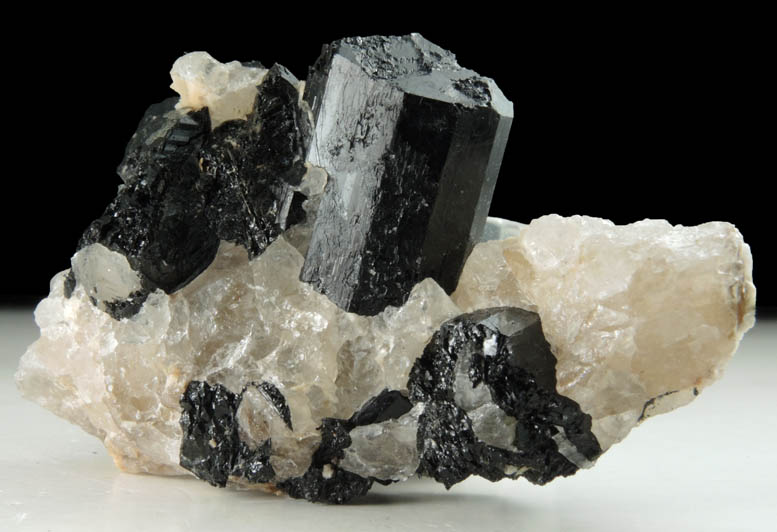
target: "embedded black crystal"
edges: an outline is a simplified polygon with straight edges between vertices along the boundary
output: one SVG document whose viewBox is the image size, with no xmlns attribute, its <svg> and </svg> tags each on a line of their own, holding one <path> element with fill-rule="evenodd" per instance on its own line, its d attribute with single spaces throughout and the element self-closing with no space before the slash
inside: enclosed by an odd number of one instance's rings
<svg viewBox="0 0 777 532">
<path fill-rule="evenodd" d="M 311 465 L 303 476 L 285 480 L 279 483 L 278 487 L 292 497 L 304 499 L 313 502 L 323 502 L 341 504 L 349 501 L 355 497 L 366 494 L 372 486 L 372 480 L 360 476 L 337 467 L 336 462 L 343 457 L 343 450 L 352 443 L 348 432 L 354 427 L 349 421 L 331 418 L 325 418 L 319 428 L 321 439 L 318 449 L 314 452 Z M 328 473 L 323 472 L 327 467 Z"/>
<path fill-rule="evenodd" d="M 132 293 L 125 299 L 114 301 L 109 301 L 105 302 L 105 308 L 108 313 L 116 319 L 128 318 L 138 313 L 149 295 L 149 290 L 141 290 Z"/>
<path fill-rule="evenodd" d="M 169 293 L 177 290 L 198 274 L 212 261 L 218 246 L 218 239 L 210 229 L 202 214 L 207 207 L 207 198 L 200 192 L 201 174 L 198 155 L 210 130 L 210 121 L 207 109 L 186 113 L 176 119 L 163 122 L 164 127 L 144 152 L 132 152 L 132 162 L 127 162 L 126 183 L 120 187 L 117 196 L 101 216 L 89 226 L 82 237 L 79 249 L 94 243 L 99 243 L 126 256 L 131 266 L 141 277 L 149 289 L 160 288 Z M 151 107 L 148 112 L 156 116 L 164 104 L 173 113 L 172 101 Z M 140 123 L 154 122 L 147 117 Z"/>
<path fill-rule="evenodd" d="M 509 470 L 523 470 L 525 478 L 541 485 L 556 477 L 572 475 L 584 462 L 595 460 L 602 451 L 591 429 L 591 417 L 582 411 L 576 402 L 556 392 L 555 359 L 542 332 L 539 316 L 535 313 L 515 308 L 496 308 L 481 310 L 449 320 L 434 335 L 411 371 L 408 386 L 411 401 L 428 404 L 419 421 L 418 446 L 422 458 L 418 473 L 430 475 L 448 487 L 474 473 L 493 480 L 508 476 Z M 471 401 L 457 376 L 462 371 L 467 375 L 471 389 L 487 385 L 488 397 L 479 401 L 493 403 L 517 422 L 511 448 L 496 447 L 479 440 L 473 430 L 469 412 L 464 407 Z"/>
<path fill-rule="evenodd" d="M 330 178 L 318 211 L 301 277 L 345 310 L 372 316 L 390 305 L 402 305 L 415 283 L 430 276 L 450 293 L 455 289 L 463 264 L 480 235 L 485 222 L 512 119 L 512 106 L 493 82 L 457 65 L 455 56 L 416 34 L 399 37 L 344 38 L 325 47 L 310 73 L 304 96 L 313 113 L 315 125 L 308 155 L 309 162 L 326 170 Z"/>
<path fill-rule="evenodd" d="M 257 256 L 290 225 L 289 215 L 298 220 L 299 210 L 292 185 L 298 184 L 305 171 L 304 153 L 307 146 L 309 126 L 305 122 L 307 118 L 298 105 L 297 80 L 283 67 L 277 64 L 272 67 L 259 88 L 254 110 L 246 119 L 229 121 L 216 128 L 200 154 L 205 191 L 210 206 L 204 213 L 215 235 L 222 240 L 235 242 L 244 246 L 252 257 Z"/>
<path fill-rule="evenodd" d="M 448 488 L 477 472 L 480 461 L 480 447 L 485 447 L 477 439 L 472 429 L 470 420 L 464 411 L 451 402 L 433 401 L 426 408 L 420 419 L 417 440 L 421 461 L 418 471 L 419 474 L 430 476 Z"/>
<path fill-rule="evenodd" d="M 180 422 L 183 433 L 180 452 L 180 465 L 214 486 L 225 487 L 230 477 L 238 477 L 252 483 L 269 482 L 275 475 L 269 460 L 271 449 L 271 440 L 267 440 L 255 449 L 251 449 L 240 437 L 238 428 L 237 413 L 243 395 L 233 393 L 223 386 L 217 384 L 212 386 L 206 382 L 190 381 L 180 401 L 182 412 Z"/>
<path fill-rule="evenodd" d="M 335 504 L 342 504 L 348 502 L 354 498 L 365 495 L 372 486 L 373 481 L 360 476 L 338 468 L 333 468 L 332 474 L 325 477 L 322 466 L 314 465 L 302 476 L 286 480 L 278 484 L 279 488 L 294 498 L 305 499 L 311 502 L 323 502 Z"/>
<path fill-rule="evenodd" d="M 180 421 L 183 432 L 180 457 L 181 466 L 191 471 L 198 477 L 216 486 L 225 486 L 234 466 L 240 447 L 240 443 L 236 414 L 239 403 L 239 397 L 220 385 L 212 386 L 205 382 L 191 381 L 181 399 L 182 414 Z"/>
<path fill-rule="evenodd" d="M 396 419 L 406 413 L 412 408 L 412 404 L 402 392 L 395 390 L 390 390 L 386 389 L 378 395 L 372 398 L 361 407 L 349 420 L 349 424 L 352 428 L 356 426 L 378 423 L 390 419 Z"/>
<path fill-rule="evenodd" d="M 274 407 L 283 420 L 286 425 L 289 429 L 293 430 L 290 410 L 283 395 L 274 384 L 266 381 L 259 383 L 252 383 L 244 387 L 243 392 L 244 392 L 250 387 L 256 387 L 262 394 Z"/>
<path fill-rule="evenodd" d="M 237 414 L 244 392 L 252 386 L 260 391 L 292 430 L 291 415 L 282 392 L 269 382 L 247 384 L 238 395 L 221 386 L 192 380 L 181 400 L 183 437 L 180 464 L 211 484 L 224 487 L 231 478 L 257 483 L 273 482 L 291 496 L 317 502 L 342 503 L 367 492 L 374 481 L 391 482 L 346 470 L 340 464 L 352 442 L 350 434 L 356 427 L 377 424 L 404 416 L 416 404 L 423 403 L 415 440 L 419 458 L 418 474 L 431 477 L 449 487 L 475 474 L 493 481 L 521 475 L 537 485 L 572 474 L 598 457 L 602 450 L 591 430 L 591 419 L 573 400 L 556 393 L 555 359 L 543 334 L 538 314 L 515 308 L 493 308 L 467 313 L 445 322 L 430 340 L 410 372 L 408 383 L 409 397 L 401 391 L 386 389 L 366 402 L 348 419 L 324 418 L 318 428 L 320 442 L 304 475 L 277 480 L 270 461 L 273 451 L 271 439 L 252 449 L 240 436 Z M 502 410 L 510 430 L 509 440 L 497 445 L 478 429 L 473 420 L 481 406 Z"/>
<path fill-rule="evenodd" d="M 320 426 L 321 442 L 314 454 L 311 466 L 303 476 L 280 482 L 278 487 L 294 498 L 303 498 L 312 502 L 324 502 L 342 504 L 367 493 L 374 482 L 387 483 L 377 479 L 364 477 L 342 469 L 337 465 L 339 460 L 343 458 L 345 449 L 351 445 L 350 431 L 357 427 L 397 418 L 409 411 L 412 405 L 406 396 L 399 391 L 386 389 L 368 401 L 348 419 L 325 418 Z M 324 475 L 324 468 L 328 468 L 328 473 Z"/>
<path fill-rule="evenodd" d="M 273 451 L 272 440 L 268 439 L 253 449 L 240 436 L 237 413 L 246 390 L 256 387 L 273 406 L 291 430 L 292 421 L 286 400 L 278 388 L 269 382 L 247 384 L 240 393 L 234 393 L 218 383 L 214 385 L 201 381 L 190 381 L 180 400 L 182 414 L 180 420 L 183 436 L 180 451 L 180 465 L 199 478 L 219 487 L 225 487 L 230 480 L 241 479 L 250 483 L 266 483 L 276 481 L 270 458 Z M 410 409 L 410 402 L 401 392 L 385 390 L 368 401 L 348 419 L 324 418 L 319 427 L 321 442 L 313 454 L 311 465 L 302 476 L 283 480 L 277 483 L 277 487 L 291 496 L 315 502 L 344 503 L 367 492 L 375 479 L 365 478 L 339 468 L 336 463 L 343 457 L 343 450 L 352 443 L 348 432 L 356 427 L 399 417 Z"/>
<path fill-rule="evenodd" d="M 72 268 L 68 273 L 65 278 L 63 287 L 63 291 L 65 298 L 70 298 L 76 285 L 76 280 Z"/>
<path fill-rule="evenodd" d="M 150 106 L 128 146 L 118 171 L 124 182 L 114 200 L 100 217 L 91 224 L 82 237 L 78 249 L 96 243 L 125 255 L 131 267 L 139 274 L 144 290 L 131 301 L 110 302 L 105 309 L 117 319 L 130 316 L 138 311 L 148 293 L 159 287 L 169 294 L 183 287 L 210 264 L 221 240 L 234 242 L 245 247 L 251 257 L 257 256 L 289 226 L 300 221 L 304 214 L 301 208 L 302 195 L 293 189 L 305 172 L 304 158 L 310 135 L 307 112 L 299 106 L 298 81 L 283 66 L 274 65 L 259 87 L 252 112 L 244 119 L 229 120 L 212 129 L 208 108 L 184 113 L 175 109 L 175 98 Z"/>
</svg>

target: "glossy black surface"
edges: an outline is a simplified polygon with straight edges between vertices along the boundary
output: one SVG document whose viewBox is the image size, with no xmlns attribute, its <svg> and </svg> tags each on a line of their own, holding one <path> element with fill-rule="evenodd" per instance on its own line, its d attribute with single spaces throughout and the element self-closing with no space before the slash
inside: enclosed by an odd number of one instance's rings
<svg viewBox="0 0 777 532">
<path fill-rule="evenodd" d="M 253 387 L 259 390 L 275 408 L 290 429 L 293 423 L 289 409 L 281 392 L 269 382 L 250 383 L 237 395 L 221 385 L 211 385 L 206 382 L 191 381 L 181 399 L 182 415 L 180 420 L 183 436 L 180 452 L 180 465 L 199 478 L 219 487 L 225 487 L 229 481 L 239 479 L 252 483 L 267 483 L 275 480 L 275 473 L 269 461 L 272 451 L 272 439 L 263 442 L 253 450 L 239 436 L 237 412 L 246 390 Z M 344 503 L 367 492 L 375 479 L 365 478 L 339 468 L 336 463 L 344 456 L 344 450 L 352 443 L 348 432 L 357 426 L 375 423 L 400 416 L 409 410 L 410 402 L 401 392 L 385 390 L 366 403 L 349 420 L 325 418 L 318 428 L 322 440 L 313 455 L 311 464 L 304 475 L 279 482 L 275 485 L 293 497 L 306 499 L 313 502 Z"/>
<path fill-rule="evenodd" d="M 523 475 L 533 483 L 543 484 L 558 476 L 567 476 L 576 472 L 579 467 L 562 455 L 554 438 L 560 431 L 587 460 L 595 460 L 602 451 L 591 429 L 591 417 L 581 411 L 578 403 L 555 392 L 555 359 L 543 335 L 539 318 L 535 313 L 515 308 L 496 308 L 477 311 L 449 320 L 435 334 L 412 369 L 408 385 L 411 401 L 427 403 L 419 423 L 418 446 L 421 457 L 420 473 L 429 475 L 449 487 L 474 473 L 494 481 L 509 475 L 507 471 L 527 468 Z M 458 358 L 463 352 L 472 356 L 468 373 L 473 387 L 483 383 L 487 385 L 494 403 L 507 414 L 518 420 L 512 449 L 502 449 L 485 444 L 476 437 L 466 412 L 456 404 L 455 387 L 455 370 Z M 493 351 L 485 352 L 485 345 L 492 345 Z"/>
<path fill-rule="evenodd" d="M 402 305 L 414 285 L 425 277 L 433 277 L 448 293 L 454 290 L 464 263 L 485 223 L 512 119 L 512 106 L 491 81 L 457 65 L 453 55 L 416 34 L 400 37 L 347 38 L 325 46 L 320 57 L 311 69 L 304 96 L 313 111 L 315 123 L 308 161 L 327 170 L 330 177 L 317 216 L 301 277 L 345 310 L 371 316 L 391 305 Z"/>
<path fill-rule="evenodd" d="M 559 476 L 570 476 L 579 469 L 579 460 L 594 461 L 602 451 L 591 429 L 591 419 L 576 402 L 556 392 L 555 359 L 543 334 L 537 313 L 515 308 L 493 308 L 462 315 L 444 323 L 434 335 L 412 368 L 408 383 L 409 397 L 397 390 L 385 390 L 369 400 L 348 419 L 324 418 L 319 428 L 321 440 L 304 475 L 279 482 L 275 486 L 292 496 L 315 502 L 344 503 L 367 492 L 377 479 L 363 477 L 340 468 L 339 463 L 351 442 L 350 432 L 354 428 L 401 417 L 417 403 L 425 404 L 417 426 L 416 443 L 420 458 L 417 474 L 431 477 L 448 488 L 472 475 L 478 475 L 493 481 L 520 475 L 537 484 L 544 484 Z M 270 383 L 250 384 L 239 394 L 233 394 L 221 386 L 193 381 L 182 398 L 184 438 L 181 449 L 181 465 L 214 485 L 225 486 L 230 477 L 240 477 L 251 482 L 275 482 L 269 460 L 272 450 L 271 439 L 252 451 L 239 437 L 236 414 L 244 391 L 250 387 L 259 388 L 291 428 L 293 421 L 282 393 Z M 457 366 L 464 355 L 469 364 L 465 371 L 472 386 L 487 385 L 492 402 L 516 421 L 515 434 L 508 449 L 488 444 L 477 437 L 468 414 L 457 398 Z M 559 450 L 559 440 L 566 440 L 578 456 L 575 463 Z"/>
<path fill-rule="evenodd" d="M 306 113 L 298 104 L 297 80 L 282 66 L 274 65 L 260 86 L 253 110 L 245 120 L 231 120 L 212 129 L 207 108 L 183 114 L 174 109 L 176 99 L 172 98 L 149 108 L 130 142 L 118 171 L 124 181 L 116 197 L 101 217 L 94 221 L 83 235 L 79 248 L 97 242 L 126 256 L 131 266 L 140 275 L 144 294 L 126 302 L 114 302 L 105 308 L 116 318 L 128 317 L 137 312 L 147 293 L 159 287 L 169 294 L 183 287 L 211 263 L 221 239 L 243 245 L 252 257 L 257 256 L 291 224 L 300 221 L 304 214 L 301 208 L 302 195 L 292 190 L 292 185 L 298 183 L 305 171 L 304 160 L 310 129 Z"/>
<path fill-rule="evenodd" d="M 231 392 L 221 385 L 212 386 L 205 382 L 193 381 L 189 384 L 180 401 L 182 412 L 180 422 L 183 433 L 180 454 L 180 465 L 214 486 L 224 487 L 231 476 L 243 477 L 252 482 L 266 482 L 272 479 L 274 475 L 269 459 L 270 444 L 269 440 L 255 450 L 249 449 L 247 445 L 240 440 L 236 415 L 242 396 Z"/>
</svg>

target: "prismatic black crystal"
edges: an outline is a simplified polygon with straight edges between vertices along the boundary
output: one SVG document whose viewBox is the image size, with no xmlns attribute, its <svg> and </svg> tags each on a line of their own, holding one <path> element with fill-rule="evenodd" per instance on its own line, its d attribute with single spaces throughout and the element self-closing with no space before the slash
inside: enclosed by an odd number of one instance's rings
<svg viewBox="0 0 777 532">
<path fill-rule="evenodd" d="M 140 290 L 119 300 L 105 301 L 105 310 L 118 319 L 131 316 L 138 311 L 148 293 L 157 288 L 172 293 L 188 283 L 211 263 L 221 240 L 235 242 L 245 247 L 251 256 L 257 256 L 288 227 L 302 219 L 301 194 L 294 190 L 305 172 L 304 158 L 310 133 L 307 112 L 299 106 L 298 81 L 281 65 L 271 67 L 258 89 L 253 108 L 244 119 L 229 120 L 212 129 L 208 108 L 187 112 L 176 110 L 176 98 L 169 99 L 148 109 L 130 143 L 118 171 L 124 181 L 115 199 L 100 217 L 91 224 L 82 237 L 79 249 L 98 243 L 124 256 L 139 278 Z M 80 272 L 74 268 L 78 282 Z"/>
<path fill-rule="evenodd" d="M 103 215 L 91 224 L 80 241 L 79 250 L 97 244 L 126 258 L 127 265 L 104 251 L 86 253 L 73 271 L 75 280 L 86 285 L 95 303 L 117 319 L 132 317 L 156 288 L 171 294 L 186 285 L 211 263 L 222 240 L 241 244 L 255 258 L 285 230 L 311 216 L 302 278 L 346 311 L 373 316 L 388 305 L 401 306 L 417 282 L 431 276 L 449 293 L 454 290 L 464 263 L 483 229 L 512 118 L 512 105 L 491 80 L 459 66 L 453 55 L 416 34 L 400 37 L 348 38 L 327 45 L 312 69 L 301 100 L 299 80 L 279 64 L 272 67 L 257 86 L 253 108 L 244 117 L 214 122 L 210 108 L 185 108 L 174 97 L 149 108 L 128 145 L 118 171 L 124 182 Z M 302 209 L 311 187 L 302 185 L 303 176 L 312 169 L 325 173 L 328 181 L 322 196 Z M 98 293 L 99 271 L 113 269 L 126 287 Z"/>
<path fill-rule="evenodd" d="M 453 55 L 416 34 L 400 37 L 347 38 L 325 46 L 308 79 L 304 97 L 312 109 L 315 125 L 308 155 L 309 163 L 326 169 L 330 179 L 320 205 L 301 277 L 345 310 L 370 316 L 390 305 L 402 305 L 415 283 L 430 276 L 449 292 L 454 290 L 464 263 L 483 230 L 512 119 L 512 105 L 491 80 L 459 66 Z"/>
</svg>

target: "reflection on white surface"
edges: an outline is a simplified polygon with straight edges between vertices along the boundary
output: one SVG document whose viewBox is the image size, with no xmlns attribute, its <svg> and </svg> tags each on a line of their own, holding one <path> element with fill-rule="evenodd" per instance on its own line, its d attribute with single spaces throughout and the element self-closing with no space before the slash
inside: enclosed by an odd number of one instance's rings
<svg viewBox="0 0 777 532">
<path fill-rule="evenodd" d="M 746 336 L 722 380 L 703 392 L 694 403 L 677 411 L 651 419 L 603 456 L 594 468 L 539 488 L 523 480 L 494 483 L 473 477 L 447 491 L 432 481 L 418 480 L 388 487 L 376 486 L 368 496 L 348 506 L 328 506 L 252 492 L 218 489 L 192 478 L 167 478 L 119 473 L 99 441 L 43 409 L 20 398 L 12 381 L 18 359 L 37 333 L 30 310 L 0 310 L 0 530 L 151 530 L 168 531 L 223 530 L 334 531 L 351 530 L 606 531 L 611 530 L 756 531 L 771 530 L 777 517 L 777 460 L 774 449 L 777 433 L 777 321 L 761 321 Z"/>
</svg>

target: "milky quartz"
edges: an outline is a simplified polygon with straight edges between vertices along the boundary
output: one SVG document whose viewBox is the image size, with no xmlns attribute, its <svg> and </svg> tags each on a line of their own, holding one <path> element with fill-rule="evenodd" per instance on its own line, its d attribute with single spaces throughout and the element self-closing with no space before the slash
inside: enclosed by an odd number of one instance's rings
<svg viewBox="0 0 777 532">
<path fill-rule="evenodd" d="M 166 474 L 187 473 L 178 465 L 181 440 L 179 400 L 188 383 L 194 379 L 221 384 L 238 393 L 248 381 L 270 381 L 281 391 L 290 409 L 295 431 L 290 432 L 261 399 L 248 394 L 237 417 L 242 420 L 254 418 L 252 424 L 240 427 L 250 440 L 269 433 L 281 456 L 272 458 L 280 478 L 302 475 L 310 463 L 310 457 L 320 438 L 316 429 L 323 417 L 348 418 L 365 402 L 385 389 L 404 389 L 413 362 L 437 327 L 460 312 L 443 290 L 430 279 L 417 284 L 403 308 L 390 307 L 374 318 L 346 313 L 298 278 L 304 257 L 281 237 L 252 262 L 243 247 L 223 242 L 213 263 L 199 277 L 171 296 L 157 290 L 150 295 L 138 315 L 118 321 L 92 304 L 80 283 L 68 299 L 64 294 L 65 271 L 52 278 L 50 296 L 41 302 L 34 313 L 42 335 L 25 353 L 16 378 L 22 394 L 102 439 L 119 467 L 126 471 Z"/>
<path fill-rule="evenodd" d="M 420 462 L 417 446 L 418 419 L 425 409 L 424 403 L 419 403 L 408 412 L 398 418 L 355 428 L 349 432 L 352 444 L 345 450 L 345 456 L 339 465 L 344 469 L 365 477 L 369 476 L 383 480 L 403 481 L 415 474 Z"/>
<path fill-rule="evenodd" d="M 110 250 L 101 244 L 97 243 L 86 246 L 76 252 L 71 261 L 72 269 L 75 277 L 84 287 L 89 296 L 100 302 L 112 302 L 127 299 L 133 293 L 142 289 L 141 281 L 138 275 L 131 267 L 126 257 L 120 253 Z"/>
<path fill-rule="evenodd" d="M 513 238 L 479 243 L 466 264 L 453 300 L 464 311 L 493 306 L 517 306 L 539 313 L 543 331 L 557 359 L 557 391 L 579 403 L 583 411 L 593 416 L 593 431 L 604 450 L 623 438 L 641 418 L 667 411 L 689 402 L 706 386 L 718 378 L 744 334 L 754 324 L 755 288 L 752 282 L 752 256 L 739 231 L 730 223 L 712 222 L 693 227 L 674 226 L 663 220 L 645 220 L 620 227 L 607 220 L 583 216 L 563 217 L 552 215 L 536 219 Z"/>
<path fill-rule="evenodd" d="M 347 418 L 383 389 L 406 390 L 409 371 L 433 333 L 447 320 L 471 310 L 514 305 L 537 312 L 557 362 L 557 392 L 575 400 L 593 419 L 593 430 L 603 450 L 620 440 L 642 419 L 685 404 L 716 378 L 753 322 L 755 292 L 750 251 L 734 226 L 716 221 L 695 227 L 673 226 L 664 221 L 648 220 L 625 226 L 590 217 L 563 218 L 555 215 L 539 218 L 527 226 L 491 220 L 486 235 L 518 235 L 477 244 L 466 264 L 457 289 L 450 297 L 430 278 L 416 285 L 405 305 L 368 317 L 345 312 L 298 278 L 304 257 L 282 236 L 251 262 L 244 248 L 223 242 L 214 261 L 202 274 L 175 294 L 151 293 L 138 314 L 118 321 L 94 305 L 80 282 L 69 299 L 64 294 L 65 271 L 53 277 L 50 294 L 34 312 L 42 335 L 24 354 L 16 377 L 21 393 L 102 439 L 119 467 L 127 471 L 166 474 L 187 473 L 179 466 L 181 395 L 190 380 L 207 380 L 239 393 L 248 381 L 270 381 L 282 393 L 291 411 L 292 431 L 261 394 L 247 391 L 237 416 L 243 441 L 256 444 L 271 437 L 274 451 L 271 461 L 280 480 L 303 474 L 321 438 L 317 428 L 324 417 Z M 423 404 L 398 418 L 352 430 L 343 468 L 385 479 L 402 479 L 412 474 L 418 459 L 414 433 Z M 495 407 L 487 390 L 458 379 L 457 400 L 468 412 L 481 439 L 509 449 L 514 420 Z M 584 460 L 559 432 L 559 451 L 580 466 Z M 99 252 L 96 259 L 112 259 Z"/>
<path fill-rule="evenodd" d="M 246 66 L 235 60 L 224 65 L 205 52 L 191 52 L 176 60 L 170 73 L 173 81 L 170 87 L 180 95 L 180 100 L 176 106 L 177 109 L 188 110 L 196 110 L 207 106 L 211 120 L 211 124 L 214 128 L 224 122 L 233 119 L 243 119 L 252 109 L 256 95 L 256 87 L 261 83 L 268 71 L 260 66 Z"/>
</svg>

